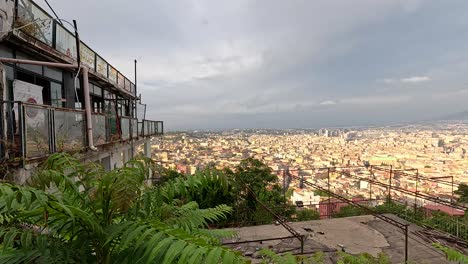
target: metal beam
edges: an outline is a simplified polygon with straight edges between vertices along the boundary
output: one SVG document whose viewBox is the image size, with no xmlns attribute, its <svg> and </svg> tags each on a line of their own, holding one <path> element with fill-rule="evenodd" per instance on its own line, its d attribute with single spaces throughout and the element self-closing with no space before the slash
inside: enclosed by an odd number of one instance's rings
<svg viewBox="0 0 468 264">
<path fill-rule="evenodd" d="M 468 207 L 458 204 L 452 203 L 454 202 L 445 201 L 429 195 L 411 191 L 400 187 L 394 186 L 393 185 L 393 190 L 420 198 L 422 198 L 438 204 L 445 205 L 456 209 L 463 210 L 467 210 L 468 208 Z M 383 183 L 378 181 L 362 177 L 356 176 L 353 175 L 347 172 L 342 172 L 340 173 L 353 178 L 354 178 L 365 181 L 387 188 L 389 187 L 388 184 Z"/>
<path fill-rule="evenodd" d="M 319 190 L 328 194 L 328 195 L 341 200 L 349 204 L 364 210 L 378 218 L 395 226 L 403 230 L 407 224 L 405 223 L 401 223 L 393 219 L 386 216 L 382 215 L 375 211 L 356 202 L 348 199 L 342 196 L 332 192 L 322 187 L 307 181 L 304 184 Z M 295 176 L 291 176 L 297 179 L 299 177 Z"/>
</svg>

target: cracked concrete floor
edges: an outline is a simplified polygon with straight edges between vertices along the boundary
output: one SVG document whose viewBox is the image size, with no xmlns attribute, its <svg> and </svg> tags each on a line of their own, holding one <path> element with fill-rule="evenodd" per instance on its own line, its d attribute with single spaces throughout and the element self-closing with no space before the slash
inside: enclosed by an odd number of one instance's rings
<svg viewBox="0 0 468 264">
<path fill-rule="evenodd" d="M 389 256 L 392 263 L 404 263 L 404 247 L 405 243 L 403 233 L 400 229 L 373 216 L 368 215 L 352 217 L 289 223 L 300 234 L 307 236 L 304 246 L 304 252 L 325 252 L 326 263 L 335 263 L 337 256 L 336 251 L 344 250 L 352 255 L 366 252 L 376 256 L 382 251 Z M 268 248 L 278 252 L 290 251 L 295 253 L 299 253 L 300 243 L 296 238 L 261 242 L 253 242 L 229 246 L 241 252 L 248 257 L 252 258 L 253 263 L 260 261 L 258 251 L 262 248 Z M 418 263 L 448 263 L 445 259 L 444 254 L 411 233 L 421 227 L 411 224 L 409 239 L 409 260 Z M 237 232 L 237 238 L 225 240 L 225 242 L 245 241 L 292 236 L 282 225 L 263 225 L 229 229 Z M 391 217 L 405 223 L 405 221 L 391 214 Z"/>
</svg>

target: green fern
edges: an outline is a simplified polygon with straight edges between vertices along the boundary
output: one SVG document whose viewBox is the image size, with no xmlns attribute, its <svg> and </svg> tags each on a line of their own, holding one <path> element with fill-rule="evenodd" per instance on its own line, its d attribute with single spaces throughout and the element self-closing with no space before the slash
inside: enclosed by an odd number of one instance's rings
<svg viewBox="0 0 468 264">
<path fill-rule="evenodd" d="M 82 164 L 75 158 L 67 154 L 53 154 L 29 181 L 27 186 L 4 183 L 0 183 L 0 263 L 170 263 L 241 263 L 246 262 L 240 254 L 220 245 L 220 237 L 234 235 L 228 232 L 218 232 L 206 229 L 209 224 L 225 218 L 231 211 L 230 207 L 223 205 L 208 209 L 200 209 L 196 202 L 186 202 L 180 198 L 204 184 L 200 179 L 194 178 L 176 179 L 158 187 L 147 187 L 144 182 L 152 173 L 153 165 L 150 160 L 139 158 L 127 163 L 125 167 L 106 173 L 101 166 L 94 164 Z"/>
</svg>

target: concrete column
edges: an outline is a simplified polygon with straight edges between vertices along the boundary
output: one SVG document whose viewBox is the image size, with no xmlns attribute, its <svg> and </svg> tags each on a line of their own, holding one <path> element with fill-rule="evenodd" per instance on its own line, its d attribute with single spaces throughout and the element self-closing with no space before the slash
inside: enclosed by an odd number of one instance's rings
<svg viewBox="0 0 468 264">
<path fill-rule="evenodd" d="M 111 171 L 113 169 L 113 165 L 111 161 L 111 156 L 105 156 L 107 157 L 102 157 L 100 163 L 101 161 L 101 163 L 106 171 Z"/>
<path fill-rule="evenodd" d="M 132 144 L 132 148 L 131 146 L 127 151 L 128 155 L 128 159 L 130 160 L 134 158 L 134 148 Z"/>
<path fill-rule="evenodd" d="M 120 168 L 123 167 L 122 150 L 123 149 L 116 149 L 118 150 L 114 150 L 111 156 L 111 159 L 112 169 L 116 168 Z"/>
<path fill-rule="evenodd" d="M 129 152 L 128 148 L 123 148 L 122 152 L 123 154 L 123 161 L 124 165 L 128 160 L 129 162 L 130 157 L 129 156 Z"/>
<path fill-rule="evenodd" d="M 152 140 L 149 139 L 145 140 L 144 145 L 144 152 L 146 157 L 150 158 L 152 157 L 151 148 L 151 141 Z"/>
</svg>

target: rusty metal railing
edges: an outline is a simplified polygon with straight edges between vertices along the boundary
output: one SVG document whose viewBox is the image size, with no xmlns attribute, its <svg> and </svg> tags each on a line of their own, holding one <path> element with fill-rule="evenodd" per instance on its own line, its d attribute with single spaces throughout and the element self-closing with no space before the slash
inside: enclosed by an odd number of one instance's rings
<svg viewBox="0 0 468 264">
<path fill-rule="evenodd" d="M 74 152 L 86 149 L 86 140 L 84 110 L 79 110 L 55 107 L 47 105 L 32 104 L 18 101 L 0 101 L 0 115 L 2 121 L 0 125 L 0 160 L 17 160 L 24 165 L 25 161 L 41 159 L 55 152 Z M 151 136 L 162 135 L 163 131 L 163 121 L 144 120 L 140 123 L 137 118 L 99 113 L 92 113 L 93 140 L 94 146 L 99 146 Z"/>
</svg>

